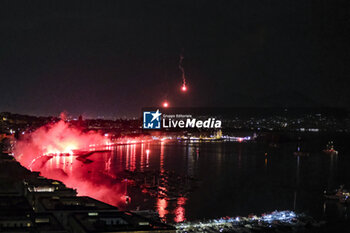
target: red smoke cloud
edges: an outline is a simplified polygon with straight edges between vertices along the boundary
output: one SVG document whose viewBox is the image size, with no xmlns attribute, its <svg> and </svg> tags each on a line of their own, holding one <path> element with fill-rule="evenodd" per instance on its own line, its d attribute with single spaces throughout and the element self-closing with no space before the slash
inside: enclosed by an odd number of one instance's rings
<svg viewBox="0 0 350 233">
<path fill-rule="evenodd" d="M 51 123 L 42 127 L 31 133 L 25 135 L 16 143 L 14 153 L 17 160 L 24 166 L 33 171 L 40 171 L 41 175 L 47 178 L 59 180 L 65 183 L 67 187 L 73 188 L 77 189 L 78 195 L 86 195 L 116 206 L 120 204 L 122 200 L 122 194 L 121 185 L 113 178 L 100 173 L 101 169 L 94 163 L 87 165 L 77 160 L 77 156 L 73 155 L 73 150 L 89 150 L 89 145 L 103 145 L 111 143 L 107 138 L 95 132 L 91 132 L 85 133 L 63 121 L 55 123 Z M 60 156 L 61 153 L 66 153 L 66 155 Z"/>
<path fill-rule="evenodd" d="M 106 138 L 99 134 L 95 132 L 91 132 L 85 133 L 71 126 L 63 121 L 59 121 L 59 122 L 46 125 L 29 134 L 24 135 L 20 140 L 16 143 L 14 153 L 17 160 L 23 165 L 27 167 L 36 159 L 41 156 L 46 155 L 53 154 L 68 153 L 72 154 L 74 150 L 88 150 L 90 144 L 105 144 L 109 142 Z"/>
</svg>

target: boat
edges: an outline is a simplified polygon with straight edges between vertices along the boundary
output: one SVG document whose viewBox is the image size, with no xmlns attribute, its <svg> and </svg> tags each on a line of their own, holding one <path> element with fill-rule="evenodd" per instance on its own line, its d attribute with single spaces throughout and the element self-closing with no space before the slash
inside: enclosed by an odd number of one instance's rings
<svg viewBox="0 0 350 233">
<path fill-rule="evenodd" d="M 93 162 L 93 161 L 87 158 L 80 156 L 75 159 L 85 164 L 88 164 Z"/>
<path fill-rule="evenodd" d="M 301 147 L 299 145 L 297 148 L 297 152 L 296 150 L 293 154 L 295 156 L 308 156 L 311 155 L 307 152 L 301 151 Z"/>
<path fill-rule="evenodd" d="M 294 152 L 293 155 L 296 156 L 307 156 L 311 155 L 307 152 L 297 151 L 298 152 Z"/>
<path fill-rule="evenodd" d="M 334 192 L 330 193 L 326 191 L 324 191 L 324 197 L 327 199 L 333 200 L 337 200 L 341 202 L 342 203 L 350 203 L 350 192 L 344 189 L 344 185 L 340 185 L 339 189 L 334 190 Z"/>
<path fill-rule="evenodd" d="M 176 201 L 178 198 L 177 197 L 169 196 L 164 198 L 168 201 Z"/>
<path fill-rule="evenodd" d="M 338 151 L 334 149 L 333 141 L 329 141 L 327 144 L 326 149 L 323 150 L 324 153 L 331 155 L 337 155 L 338 153 Z"/>
<path fill-rule="evenodd" d="M 345 196 L 339 199 L 340 204 L 341 203 L 345 203 L 344 204 L 350 203 L 350 196 L 348 195 L 346 196 Z"/>
</svg>

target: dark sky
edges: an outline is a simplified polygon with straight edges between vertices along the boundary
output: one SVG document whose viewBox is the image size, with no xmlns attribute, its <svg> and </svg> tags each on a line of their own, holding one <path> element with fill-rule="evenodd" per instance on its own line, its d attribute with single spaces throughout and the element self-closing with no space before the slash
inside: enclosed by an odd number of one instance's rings
<svg viewBox="0 0 350 233">
<path fill-rule="evenodd" d="M 174 106 L 328 106 L 350 108 L 349 78 L 350 74 L 350 4 L 345 1 L 307 1 L 303 0 L 283 1 L 279 0 L 195 1 L 131 1 L 57 1 L 1 1 L 0 10 L 0 110 L 39 115 L 56 115 L 64 110 L 73 115 L 82 114 L 87 117 L 139 116 L 142 107 L 160 105 L 165 98 Z M 180 92 L 181 74 L 178 68 L 179 55 L 183 48 L 185 56 L 184 64 L 190 91 L 185 95 Z"/>
</svg>

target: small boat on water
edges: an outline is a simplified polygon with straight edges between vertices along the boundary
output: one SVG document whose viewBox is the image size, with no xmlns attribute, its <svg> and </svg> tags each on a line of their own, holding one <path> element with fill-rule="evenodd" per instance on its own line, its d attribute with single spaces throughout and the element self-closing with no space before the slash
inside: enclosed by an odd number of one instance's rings
<svg viewBox="0 0 350 233">
<path fill-rule="evenodd" d="M 350 192 L 344 189 L 344 185 L 342 185 L 338 188 L 340 189 L 333 190 L 335 191 L 328 193 L 330 192 L 324 191 L 324 197 L 327 199 L 333 200 L 337 200 L 342 203 L 350 203 Z"/>
<path fill-rule="evenodd" d="M 77 157 L 76 160 L 77 160 L 84 163 L 84 164 L 88 164 L 93 162 L 93 161 L 85 157 L 81 156 Z"/>
<path fill-rule="evenodd" d="M 298 151 L 296 152 L 294 152 L 293 155 L 296 156 L 309 156 L 310 154 L 306 152 Z"/>
<path fill-rule="evenodd" d="M 300 146 L 298 146 L 297 149 L 298 150 L 294 152 L 293 155 L 296 156 L 307 156 L 311 155 L 307 152 L 302 151 Z"/>
<path fill-rule="evenodd" d="M 337 155 L 338 153 L 338 151 L 334 149 L 333 141 L 329 141 L 327 144 L 326 149 L 323 150 L 324 153 L 331 155 Z"/>
</svg>

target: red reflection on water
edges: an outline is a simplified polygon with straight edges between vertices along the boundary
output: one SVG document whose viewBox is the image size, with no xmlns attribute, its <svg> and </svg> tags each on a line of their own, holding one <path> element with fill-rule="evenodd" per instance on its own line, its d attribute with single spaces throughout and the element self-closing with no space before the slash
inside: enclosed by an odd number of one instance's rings
<svg viewBox="0 0 350 233">
<path fill-rule="evenodd" d="M 130 159 L 129 146 L 127 146 L 126 151 L 126 160 L 125 169 L 128 170 L 130 169 Z"/>
<path fill-rule="evenodd" d="M 159 179 L 161 179 L 159 182 L 158 191 L 157 206 L 157 210 L 159 214 L 160 218 L 164 218 L 165 216 L 168 212 L 166 209 L 168 204 L 166 199 L 167 197 L 166 181 L 164 178 L 164 141 L 161 142 L 160 155 L 160 174 Z"/>
<path fill-rule="evenodd" d="M 177 200 L 177 206 L 174 212 L 175 212 L 175 216 L 174 221 L 178 223 L 179 222 L 184 222 L 186 220 L 185 215 L 185 210 L 184 205 L 186 204 L 187 198 L 183 197 L 179 197 Z"/>
<path fill-rule="evenodd" d="M 148 148 L 146 151 L 146 168 L 150 167 L 149 166 L 149 157 L 150 151 Z M 149 143 L 148 146 L 149 148 Z"/>
<path fill-rule="evenodd" d="M 131 145 L 131 162 L 130 171 L 134 171 L 136 168 L 136 145 L 134 144 L 135 145 Z"/>
<path fill-rule="evenodd" d="M 168 213 L 167 209 L 166 211 L 167 205 L 167 201 L 164 199 L 162 199 L 158 198 L 157 201 L 157 211 L 159 215 L 160 218 L 165 218 L 165 217 Z"/>
<path fill-rule="evenodd" d="M 164 141 L 161 142 L 160 155 L 160 170 L 162 176 L 164 172 Z"/>
<path fill-rule="evenodd" d="M 112 205 L 118 206 L 124 202 L 123 196 L 123 192 L 125 189 L 121 184 L 117 182 L 115 175 L 109 173 L 109 171 L 104 168 L 111 166 L 111 158 L 101 161 L 95 163 L 85 164 L 76 160 L 75 161 L 75 156 L 61 156 L 57 155 L 52 157 L 48 162 L 43 165 L 40 163 L 33 164 L 33 170 L 40 171 L 41 175 L 47 178 L 60 180 L 65 183 L 67 187 L 76 188 L 79 196 L 89 196 Z"/>
<path fill-rule="evenodd" d="M 140 171 L 143 172 L 144 170 L 144 143 L 141 144 L 141 148 L 140 163 Z"/>
</svg>

